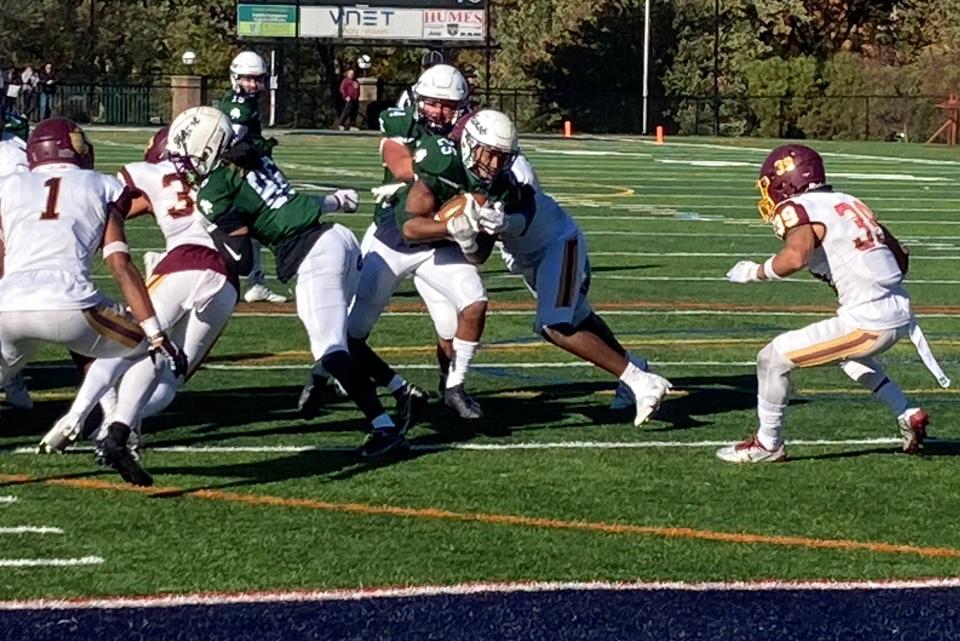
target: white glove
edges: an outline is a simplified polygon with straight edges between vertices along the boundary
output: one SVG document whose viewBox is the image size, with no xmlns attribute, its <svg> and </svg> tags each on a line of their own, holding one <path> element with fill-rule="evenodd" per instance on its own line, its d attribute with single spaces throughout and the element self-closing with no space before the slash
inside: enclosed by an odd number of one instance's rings
<svg viewBox="0 0 960 641">
<path fill-rule="evenodd" d="M 333 197 L 338 201 L 338 210 L 347 213 L 353 213 L 357 211 L 358 207 L 358 194 L 356 190 L 350 189 L 344 189 L 340 190 L 337 190 L 333 193 Z"/>
<path fill-rule="evenodd" d="M 481 230 L 491 235 L 498 235 L 502 237 L 515 237 L 521 234 L 525 226 L 526 221 L 522 214 L 505 214 L 503 202 L 497 202 L 491 207 L 483 207 L 480 211 L 480 224 Z"/>
<path fill-rule="evenodd" d="M 462 217 L 466 218 L 474 232 L 480 232 L 480 213 L 482 208 L 476 201 L 472 194 L 465 194 L 466 198 L 466 203 L 464 207 L 464 212 Z"/>
<path fill-rule="evenodd" d="M 726 277 L 730 282 L 743 284 L 750 282 L 759 281 L 758 274 L 761 265 L 755 262 L 743 260 L 737 263 L 727 272 Z"/>
<path fill-rule="evenodd" d="M 372 188 L 371 191 L 377 204 L 381 204 L 386 201 L 389 203 L 400 189 L 402 189 L 406 184 L 402 182 L 387 184 Z"/>
<path fill-rule="evenodd" d="M 450 236 L 460 247 L 464 254 L 472 254 L 478 251 L 479 247 L 476 240 L 477 232 L 472 225 L 467 215 L 461 215 L 449 219 L 446 224 L 447 230 Z"/>
</svg>

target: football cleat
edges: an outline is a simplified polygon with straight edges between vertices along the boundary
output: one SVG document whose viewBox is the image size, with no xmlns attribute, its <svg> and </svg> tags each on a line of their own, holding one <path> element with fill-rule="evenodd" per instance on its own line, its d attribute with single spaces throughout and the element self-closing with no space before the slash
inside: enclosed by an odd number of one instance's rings
<svg viewBox="0 0 960 641">
<path fill-rule="evenodd" d="M 616 410 L 630 408 L 634 406 L 636 401 L 632 390 L 624 383 L 620 381 L 616 390 L 614 398 L 611 403 L 610 410 Z M 649 366 L 647 360 L 642 358 L 634 357 L 630 361 L 639 369 L 645 372 L 649 371 Z"/>
<path fill-rule="evenodd" d="M 246 303 L 265 302 L 276 304 L 285 303 L 288 299 L 284 296 L 276 293 L 271 290 L 262 284 L 257 284 L 252 286 L 244 293 L 243 297 Z"/>
<path fill-rule="evenodd" d="M 138 462 L 141 460 L 140 447 L 141 438 L 140 433 L 140 426 L 138 425 L 131 429 L 127 441 L 127 450 L 133 460 Z M 108 466 L 103 442 L 108 434 L 108 428 L 112 421 L 103 426 L 96 436 L 96 444 L 94 449 L 95 457 L 95 461 L 102 466 Z"/>
<path fill-rule="evenodd" d="M 10 382 L 3 386 L 6 396 L 7 403 L 13 408 L 19 410 L 29 410 L 33 408 L 33 402 L 25 383 L 24 377 L 21 370 Z"/>
<path fill-rule="evenodd" d="M 463 384 L 447 388 L 444 391 L 443 400 L 445 405 L 456 412 L 462 420 L 476 420 L 483 417 L 483 413 L 478 403 L 466 393 Z"/>
<path fill-rule="evenodd" d="M 82 426 L 81 416 L 68 413 L 57 420 L 52 428 L 44 435 L 39 446 L 39 453 L 61 453 L 71 444 L 76 440 L 80 433 Z"/>
<path fill-rule="evenodd" d="M 429 399 L 429 395 L 425 390 L 407 382 L 405 385 L 394 393 L 397 403 L 397 412 L 401 433 L 405 434 L 416 422 L 417 417 L 427 406 Z"/>
<path fill-rule="evenodd" d="M 409 446 L 401 430 L 395 427 L 375 429 L 367 435 L 360 448 L 360 455 L 364 458 L 374 458 L 382 456 L 393 450 L 407 449 Z"/>
<path fill-rule="evenodd" d="M 328 382 L 328 378 L 323 376 L 311 375 L 310 379 L 301 392 L 299 397 L 297 410 L 299 417 L 305 420 L 311 420 L 317 417 L 324 405 L 324 392 Z"/>
<path fill-rule="evenodd" d="M 740 442 L 717 450 L 716 455 L 719 459 L 733 463 L 768 463 L 785 461 L 787 457 L 783 443 L 773 450 L 766 449 L 759 441 L 756 434 Z"/>
<path fill-rule="evenodd" d="M 109 427 L 107 437 L 100 442 L 98 450 L 104 463 L 117 471 L 125 481 L 133 485 L 142 486 L 153 486 L 153 478 L 133 457 L 128 450 L 128 443 L 131 431 L 129 426 L 114 421 Z"/>
<path fill-rule="evenodd" d="M 916 454 L 926 437 L 926 429 L 929 423 L 929 416 L 922 408 L 910 408 L 898 417 L 898 424 L 903 440 L 902 450 L 908 454 Z"/>
</svg>

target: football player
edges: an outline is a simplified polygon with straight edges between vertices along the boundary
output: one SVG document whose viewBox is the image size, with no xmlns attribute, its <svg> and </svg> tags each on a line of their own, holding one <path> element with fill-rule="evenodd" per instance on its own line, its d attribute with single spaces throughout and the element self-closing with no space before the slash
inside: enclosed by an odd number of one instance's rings
<svg viewBox="0 0 960 641">
<path fill-rule="evenodd" d="M 184 111 L 171 126 L 167 147 L 168 157 L 188 184 L 198 185 L 197 200 L 200 209 L 211 222 L 234 233 L 246 233 L 268 245 L 276 256 L 279 281 L 286 282 L 296 276 L 297 312 L 308 334 L 316 366 L 338 380 L 373 427 L 361 448 L 362 456 L 375 457 L 406 444 L 404 436 L 384 410 L 368 377 L 356 364 L 348 351 L 346 337 L 347 306 L 355 291 L 361 263 L 359 246 L 353 233 L 341 225 L 322 222 L 321 215 L 329 211 L 356 211 L 357 196 L 354 190 L 341 190 L 319 202 L 294 190 L 267 156 L 246 157 L 253 164 L 245 167 L 222 159 L 225 149 L 221 146 L 211 146 L 210 141 L 231 125 L 225 115 L 213 108 L 199 107 Z"/>
<path fill-rule="evenodd" d="M 761 350 L 757 356 L 759 430 L 748 439 L 717 451 L 719 459 L 737 463 L 760 463 L 786 460 L 782 422 L 790 394 L 790 375 L 794 369 L 836 364 L 850 377 L 887 405 L 898 423 L 905 453 L 915 453 L 923 442 L 929 420 L 927 413 L 909 400 L 899 386 L 888 377 L 875 357 L 894 346 L 903 336 L 911 335 L 926 365 L 942 384 L 950 384 L 933 358 L 911 312 L 910 298 L 902 283 L 909 264 L 905 250 L 862 201 L 848 194 L 833 190 L 828 183 L 821 155 L 808 146 L 793 144 L 777 147 L 763 162 L 758 182 L 760 215 L 784 242 L 784 248 L 761 264 L 740 260 L 726 275 L 733 283 L 774 282 L 806 268 L 833 286 L 838 296 L 839 307 L 836 316 L 778 336 Z"/>
<path fill-rule="evenodd" d="M 28 138 L 26 150 L 30 171 L 12 174 L 0 183 L 2 226 L 5 241 L 4 276 L 0 281 L 0 382 L 6 383 L 22 369 L 44 342 L 61 344 L 82 355 L 96 358 L 122 357 L 138 361 L 146 352 L 157 369 L 171 366 L 175 375 L 182 375 L 186 366 L 183 354 L 164 333 L 139 273 L 130 261 L 122 221 L 132 195 L 116 179 L 94 172 L 94 150 L 79 125 L 59 116 L 41 122 Z M 123 394 L 102 444 L 104 462 L 116 469 L 127 482 L 150 486 L 153 478 L 127 453 L 126 444 L 139 405 L 153 392 L 150 387 Z M 133 320 L 98 290 L 90 277 L 92 257 L 99 248 L 131 311 Z M 46 434 L 40 450 L 52 451 L 75 434 Z"/>
<path fill-rule="evenodd" d="M 444 58 L 442 52 L 435 50 L 429 50 L 421 56 L 421 74 L 432 67 L 444 63 Z M 414 89 L 410 88 L 403 91 L 397 102 L 396 106 L 401 109 L 405 109 L 412 105 L 413 101 Z"/>
<path fill-rule="evenodd" d="M 7 175 L 17 172 L 29 170 L 26 154 L 26 139 L 28 135 L 28 125 L 27 120 L 8 111 L 0 105 L 0 181 Z M 23 372 L 19 372 L 13 379 L 4 385 L 4 389 L 7 403 L 16 409 L 29 410 L 34 406 L 23 376 Z M 2 239 L 0 239 L 0 254 L 2 254 Z"/>
<path fill-rule="evenodd" d="M 414 101 L 405 108 L 390 108 L 380 116 L 382 137 L 380 149 L 385 170 L 384 185 L 373 190 L 376 201 L 373 221 L 360 244 L 366 260 L 361 290 L 365 293 L 352 306 L 349 334 L 351 352 L 363 362 L 377 384 L 388 389 L 397 398 L 399 414 L 406 430 L 414 423 L 416 413 L 427 401 L 426 393 L 397 374 L 368 347 L 366 340 L 401 278 L 412 276 L 415 286 L 428 308 L 438 336 L 437 356 L 443 378 L 454 354 L 454 342 L 460 309 L 457 300 L 433 285 L 416 269 L 411 269 L 406 245 L 399 232 L 395 215 L 405 213 L 397 207 L 401 194 L 414 183 L 414 153 L 419 154 L 425 162 L 428 148 L 441 153 L 434 141 L 423 147 L 423 141 L 440 137 L 449 132 L 468 104 L 468 87 L 461 73 L 451 65 L 435 64 L 422 73 L 413 89 Z M 479 404 L 467 401 L 466 393 L 462 389 L 453 395 L 461 398 L 456 411 L 464 418 L 480 418 Z M 462 304 L 478 303 L 483 296 L 478 277 L 471 277 L 473 301 L 458 301 Z M 377 284 L 384 288 L 375 295 L 367 289 Z M 448 140 L 442 148 L 448 153 L 456 151 Z M 441 397 L 445 396 L 446 385 L 442 377 L 440 388 Z M 461 352 L 465 356 L 470 346 L 465 345 Z M 429 253 L 432 248 L 420 246 Z M 425 258 L 422 253 L 415 258 Z"/>
<path fill-rule="evenodd" d="M 220 100 L 219 109 L 230 118 L 234 134 L 234 144 L 249 144 L 259 155 L 272 158 L 273 148 L 278 144 L 274 138 L 266 139 L 263 135 L 259 102 L 261 94 L 267 89 L 267 81 L 268 69 L 262 57 L 253 51 L 242 51 L 232 61 L 230 67 L 230 77 L 232 89 Z M 247 279 L 248 288 L 242 296 L 247 303 L 263 301 L 278 304 L 286 302 L 286 297 L 273 291 L 267 287 L 265 274 L 261 265 L 261 247 L 259 241 L 253 240 L 253 266 Z"/>
<path fill-rule="evenodd" d="M 636 407 L 635 426 L 643 424 L 657 408 L 670 386 L 669 381 L 634 364 L 607 325 L 592 309 L 587 298 L 590 279 L 585 237 L 572 218 L 550 197 L 535 187 L 536 179 L 529 165 L 515 169 L 513 157 L 518 149 L 515 128 L 507 115 L 493 110 L 482 110 L 475 113 L 464 126 L 460 141 L 460 155 L 467 173 L 480 179 L 495 175 L 505 167 L 508 180 L 516 181 L 516 174 L 526 174 L 525 195 L 520 202 L 533 200 L 534 207 L 515 208 L 501 200 L 479 208 L 477 215 L 480 229 L 501 241 L 504 260 L 511 272 L 521 274 L 537 301 L 535 328 L 546 340 L 612 374 L 632 392 Z M 503 159 L 503 152 L 511 154 Z"/>
<path fill-rule="evenodd" d="M 122 168 L 118 177 L 136 195 L 126 219 L 152 213 L 165 238 L 166 245 L 164 257 L 156 266 L 146 284 L 161 327 L 180 347 L 186 357 L 187 369 L 183 379 L 171 377 L 168 369 L 133 424 L 129 444 L 132 456 L 138 457 L 139 427 L 142 419 L 160 412 L 172 402 L 179 385 L 189 380 L 224 329 L 238 299 L 239 285 L 236 273 L 241 269 L 231 264 L 230 254 L 250 256 L 250 247 L 231 248 L 218 236 L 219 243 L 208 233 L 206 220 L 196 209 L 196 187 L 185 182 L 171 161 L 166 159 L 168 128 L 164 127 L 153 136 L 145 153 L 145 161 L 129 163 Z M 153 384 L 154 370 L 147 358 L 135 363 L 127 359 L 97 359 L 90 367 L 70 409 L 58 422 L 54 429 L 82 423 L 100 397 L 122 377 L 134 379 L 140 388 Z M 108 406 L 104 412 L 103 429 L 111 423 L 112 408 Z"/>
</svg>

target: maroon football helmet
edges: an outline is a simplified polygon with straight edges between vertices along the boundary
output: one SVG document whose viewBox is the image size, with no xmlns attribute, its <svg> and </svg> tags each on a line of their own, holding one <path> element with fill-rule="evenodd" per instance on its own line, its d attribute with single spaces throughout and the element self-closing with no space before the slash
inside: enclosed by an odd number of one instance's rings
<svg viewBox="0 0 960 641">
<path fill-rule="evenodd" d="M 168 125 L 159 130 L 152 136 L 144 154 L 144 160 L 149 163 L 154 164 L 158 163 L 167 158 L 166 148 L 169 129 Z"/>
<path fill-rule="evenodd" d="M 768 222 L 772 220 L 776 206 L 781 202 L 806 191 L 826 184 L 826 176 L 822 157 L 812 148 L 798 144 L 789 144 L 777 148 L 770 153 L 762 165 L 757 186 L 761 196 L 758 207 L 762 218 Z"/>
<path fill-rule="evenodd" d="M 94 169 L 94 148 L 80 126 L 72 120 L 62 117 L 54 117 L 40 122 L 29 135 L 26 148 L 28 162 L 31 169 L 47 164 L 72 164 L 84 169 Z"/>
</svg>

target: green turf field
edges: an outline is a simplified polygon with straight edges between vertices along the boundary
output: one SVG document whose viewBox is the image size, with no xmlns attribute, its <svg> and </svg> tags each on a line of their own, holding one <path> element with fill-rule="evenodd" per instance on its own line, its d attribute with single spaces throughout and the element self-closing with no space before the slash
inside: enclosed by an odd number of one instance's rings
<svg viewBox="0 0 960 641">
<path fill-rule="evenodd" d="M 729 285 L 722 276 L 739 258 L 765 259 L 779 244 L 756 214 L 755 170 L 775 141 L 687 139 L 656 146 L 633 139 L 528 139 L 522 144 L 544 184 L 577 218 L 587 235 L 593 269 L 592 300 L 625 344 L 673 381 L 676 388 L 652 423 L 636 430 L 630 413 L 608 410 L 615 382 L 536 338 L 531 331 L 532 299 L 495 255 L 484 271 L 493 310 L 471 382 L 488 418 L 464 427 L 436 405 L 411 435 L 411 457 L 364 463 L 351 452 L 364 435 L 359 413 L 342 401 L 315 422 L 300 421 L 293 411 L 310 362 L 306 338 L 292 307 L 241 306 L 207 363 L 164 414 L 144 422 L 149 446 L 144 462 L 158 483 L 150 492 L 130 492 L 116 474 L 95 467 L 89 453 L 42 457 L 16 450 L 33 447 L 72 396 L 77 380 L 63 353 L 51 348 L 27 374 L 37 407 L 30 414 L 5 411 L 0 419 L 0 563 L 31 559 L 84 559 L 83 566 L 4 567 L 0 599 L 170 592 L 436 584 L 499 580 L 633 580 L 870 579 L 960 575 L 960 540 L 956 525 L 960 396 L 938 387 L 906 340 L 882 358 L 892 376 L 931 414 L 934 443 L 918 458 L 898 454 L 896 424 L 887 412 L 835 368 L 797 372 L 787 428 L 789 464 L 738 468 L 714 459 L 716 444 L 740 439 L 755 429 L 753 356 L 775 334 L 830 315 L 834 301 L 830 288 L 804 275 L 776 284 Z M 945 148 L 869 143 L 822 143 L 828 172 L 837 187 L 861 197 L 913 251 L 908 286 L 931 344 L 949 375 L 960 373 L 960 221 L 955 206 L 960 157 Z M 295 185 L 310 193 L 351 185 L 366 194 L 380 176 L 375 137 L 286 135 L 276 157 Z M 431 323 L 407 284 L 370 341 L 417 383 L 435 390 Z M 141 155 L 147 132 L 93 133 L 99 169 L 111 172 Z M 138 255 L 163 243 L 150 219 L 130 223 L 130 243 Z M 369 201 L 360 214 L 334 216 L 361 236 L 369 221 Z M 21 531 L 21 526 L 59 530 Z"/>
</svg>

